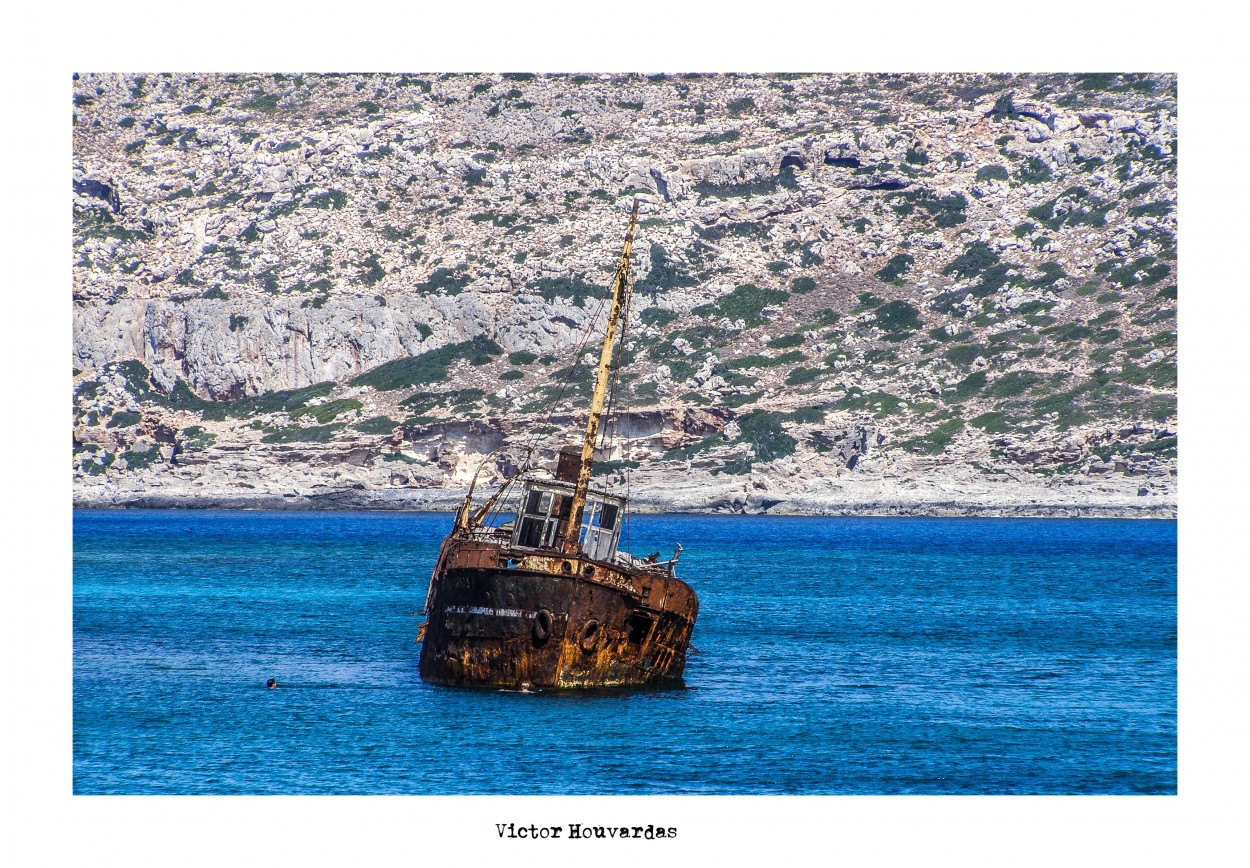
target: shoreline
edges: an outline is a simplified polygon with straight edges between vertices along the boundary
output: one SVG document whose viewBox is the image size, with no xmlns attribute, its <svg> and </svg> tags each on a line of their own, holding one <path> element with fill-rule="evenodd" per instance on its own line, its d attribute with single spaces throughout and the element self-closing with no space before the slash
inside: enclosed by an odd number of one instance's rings
<svg viewBox="0 0 1250 868">
<path fill-rule="evenodd" d="M 1177 503 L 1159 498 L 1140 498 L 1146 503 L 1136 504 L 1122 498 L 1099 502 L 959 502 L 952 500 L 849 500 L 844 502 L 816 501 L 805 498 L 756 500 L 752 497 L 741 503 L 714 499 L 700 505 L 666 503 L 658 499 L 635 497 L 630 506 L 634 514 L 715 515 L 778 515 L 820 517 L 1130 518 L 1176 520 Z M 462 501 L 463 492 L 441 490 L 386 492 L 336 491 L 317 495 L 304 493 L 194 496 L 163 494 L 120 494 L 114 497 L 73 498 L 74 510 L 174 509 L 195 510 L 219 509 L 301 511 L 357 510 L 366 511 L 454 512 Z"/>
</svg>

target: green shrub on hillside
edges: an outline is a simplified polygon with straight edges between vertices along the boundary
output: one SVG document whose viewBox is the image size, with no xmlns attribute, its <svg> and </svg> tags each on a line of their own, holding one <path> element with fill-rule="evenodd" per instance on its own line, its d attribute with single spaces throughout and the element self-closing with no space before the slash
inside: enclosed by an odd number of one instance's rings
<svg viewBox="0 0 1250 868">
<path fill-rule="evenodd" d="M 183 429 L 179 434 L 182 451 L 199 451 L 205 449 L 216 441 L 217 435 L 207 431 L 201 426 L 196 425 Z"/>
<path fill-rule="evenodd" d="M 1041 418 L 1054 413 L 1057 417 L 1053 423 L 1061 430 L 1066 430 L 1076 425 L 1083 424 L 1093 420 L 1094 416 L 1081 405 L 1080 397 L 1086 390 L 1080 386 L 1072 390 L 1051 394 L 1034 401 L 1031 406 L 1036 417 Z"/>
<path fill-rule="evenodd" d="M 798 351 L 791 351 L 775 357 L 769 357 L 757 354 L 750 354 L 736 359 L 732 359 L 723 363 L 725 370 L 742 370 L 754 368 L 776 367 L 806 361 L 806 356 Z"/>
<path fill-rule="evenodd" d="M 127 411 L 117 411 L 110 418 L 106 426 L 108 428 L 121 428 L 130 427 L 139 423 L 142 418 L 142 414 L 137 412 Z"/>
<path fill-rule="evenodd" d="M 976 371 L 965 378 L 951 390 L 944 394 L 954 401 L 963 401 L 980 391 L 987 384 L 987 374 L 983 371 Z"/>
<path fill-rule="evenodd" d="M 668 461 L 686 461 L 701 453 L 721 445 L 721 437 L 717 434 L 712 434 L 693 444 L 668 450 L 661 456 L 661 460 Z"/>
<path fill-rule="evenodd" d="M 798 366 L 790 371 L 785 379 L 785 384 L 793 386 L 813 381 L 823 373 L 826 373 L 821 369 L 809 368 Z"/>
<path fill-rule="evenodd" d="M 269 114 L 276 112 L 278 108 L 278 104 L 281 98 L 279 94 L 261 92 L 250 100 L 241 104 L 240 108 L 260 111 Z"/>
<path fill-rule="evenodd" d="M 379 262 L 378 255 L 374 253 L 363 259 L 359 264 L 360 268 L 359 277 L 366 285 L 371 286 L 376 285 L 386 276 L 386 272 Z"/>
<path fill-rule="evenodd" d="M 717 134 L 706 134 L 691 140 L 691 143 L 697 145 L 717 145 L 737 141 L 741 134 L 739 130 L 735 129 L 731 129 L 723 133 Z"/>
<path fill-rule="evenodd" d="M 139 400 L 158 400 L 161 396 L 154 388 L 151 378 L 151 373 L 143 363 L 135 359 L 128 359 L 104 364 L 103 372 L 107 375 L 120 374 L 123 379 L 125 389 Z"/>
<path fill-rule="evenodd" d="M 117 457 L 126 461 L 128 470 L 141 470 L 161 460 L 159 447 L 153 444 L 149 448 L 141 450 L 132 450 L 121 453 Z"/>
<path fill-rule="evenodd" d="M 956 192 L 941 196 L 934 194 L 932 190 L 922 189 L 887 194 L 886 200 L 899 216 L 908 216 L 918 207 L 927 212 L 933 225 L 938 228 L 949 228 L 966 222 L 967 198 L 961 193 Z"/>
<path fill-rule="evenodd" d="M 1004 412 L 992 411 L 980 415 L 970 420 L 970 424 L 981 429 L 990 434 L 1005 433 L 1013 429 L 1013 420 Z"/>
<path fill-rule="evenodd" d="M 783 304 L 789 297 L 789 293 L 783 290 L 771 289 L 762 289 L 753 284 L 742 284 L 715 302 L 696 307 L 693 312 L 696 316 L 715 318 L 725 318 L 731 321 L 742 320 L 748 326 L 762 323 L 761 311 L 767 306 Z"/>
<path fill-rule="evenodd" d="M 395 427 L 399 426 L 399 423 L 387 416 L 377 416 L 354 423 L 352 427 L 359 433 L 373 435 L 390 435 Z"/>
<path fill-rule="evenodd" d="M 449 345 L 414 356 L 385 363 L 353 379 L 350 384 L 358 386 L 370 386 L 383 392 L 423 384 L 440 382 L 446 379 L 449 367 L 458 361 L 465 360 L 476 366 L 487 364 L 495 357 L 502 355 L 503 351 L 492 339 L 478 336 L 470 341 Z"/>
<path fill-rule="evenodd" d="M 1090 337 L 1093 333 L 1093 329 L 1078 323 L 1066 323 L 1045 328 L 1041 330 L 1043 334 L 1051 336 L 1054 340 L 1061 343 L 1077 341 Z"/>
<path fill-rule="evenodd" d="M 998 180 L 1007 181 L 1010 177 L 1007 169 L 1000 165 L 993 164 L 980 167 L 976 174 L 976 180 L 980 182 L 991 180 Z"/>
<path fill-rule="evenodd" d="M 545 300 L 552 301 L 558 297 L 570 299 L 573 303 L 580 307 L 584 307 L 587 298 L 606 298 L 610 292 L 609 287 L 590 284 L 586 282 L 581 274 L 576 275 L 554 278 L 541 278 L 535 281 L 532 285 Z"/>
<path fill-rule="evenodd" d="M 313 195 L 304 200 L 304 207 L 325 210 L 340 210 L 345 206 L 347 199 L 346 194 L 336 188 Z"/>
<path fill-rule="evenodd" d="M 324 425 L 344 413 L 361 409 L 362 405 L 359 400 L 347 398 L 322 403 L 315 405 L 306 405 L 290 412 L 291 419 L 298 419 L 304 416 L 309 416 L 319 423 Z"/>
<path fill-rule="evenodd" d="M 413 413 L 423 413 L 443 403 L 446 396 L 442 393 L 423 391 L 416 391 L 399 402 L 399 406 L 410 409 Z"/>
<path fill-rule="evenodd" d="M 832 408 L 842 410 L 872 411 L 874 418 L 884 418 L 900 411 L 903 399 L 887 392 L 875 391 L 866 393 L 858 387 L 851 387 L 844 396 L 833 403 Z"/>
<path fill-rule="evenodd" d="M 781 424 L 784 418 L 783 414 L 757 409 L 738 418 L 740 434 L 735 442 L 750 443 L 758 461 L 767 462 L 793 454 L 798 442 L 785 432 Z"/>
<path fill-rule="evenodd" d="M 880 306 L 876 311 L 876 324 L 887 333 L 884 339 L 894 341 L 903 340 L 917 329 L 921 328 L 923 324 L 919 316 L 919 311 L 908 302 L 901 300 L 896 300 Z"/>
<path fill-rule="evenodd" d="M 1030 156 L 1022 167 L 1017 171 L 1016 176 L 1022 183 L 1029 184 L 1041 183 L 1052 179 L 1053 175 L 1048 165 L 1036 156 Z"/>
<path fill-rule="evenodd" d="M 982 273 L 999 262 L 999 255 L 982 241 L 973 241 L 964 251 L 943 269 L 943 274 L 950 275 L 959 278 L 973 277 Z"/>
<path fill-rule="evenodd" d="M 1028 282 L 1030 286 L 1044 289 L 1053 288 L 1057 282 L 1068 277 L 1062 266 L 1055 262 L 1044 262 L 1038 265 L 1040 276 Z"/>
<path fill-rule="evenodd" d="M 261 437 L 262 442 L 274 444 L 279 443 L 311 442 L 322 443 L 329 442 L 337 432 L 345 427 L 345 423 L 334 423 L 329 425 L 308 427 L 296 427 L 273 429 Z"/>
<path fill-rule="evenodd" d="M 184 394 L 175 389 L 177 400 L 189 409 L 199 409 L 205 419 L 219 421 L 228 418 L 245 418 L 259 414 L 283 411 L 291 412 L 299 410 L 311 399 L 327 395 L 336 385 L 331 381 L 321 383 L 295 390 L 288 390 L 265 393 L 256 396 L 228 401 L 205 401 L 192 394 L 188 388 Z M 185 384 L 179 381 L 179 385 L 185 388 Z"/>
<path fill-rule="evenodd" d="M 450 295 L 459 294 L 471 281 L 471 277 L 462 273 L 457 269 L 439 267 L 434 270 L 426 281 L 417 284 L 413 287 L 416 292 L 427 293 L 444 292 Z"/>
<path fill-rule="evenodd" d="M 883 299 L 870 292 L 865 292 L 858 295 L 858 304 L 852 309 L 851 313 L 856 314 L 875 309 L 881 306 L 885 303 Z"/>
<path fill-rule="evenodd" d="M 793 334 L 775 338 L 769 341 L 767 345 L 772 348 L 786 349 L 804 345 L 805 339 L 803 334 Z"/>
<path fill-rule="evenodd" d="M 644 292 L 651 289 L 660 290 L 666 290 L 674 288 L 689 287 L 697 285 L 698 281 L 678 266 L 669 256 L 665 248 L 658 243 L 653 243 L 650 248 L 650 259 L 651 267 L 645 280 L 640 282 L 639 288 Z"/>
<path fill-rule="evenodd" d="M 658 307 L 653 306 L 644 309 L 639 315 L 640 321 L 645 325 L 660 327 L 667 325 L 677 319 L 678 314 L 673 311 Z"/>
<path fill-rule="evenodd" d="M 958 346 L 951 346 L 944 354 L 951 364 L 962 365 L 971 365 L 976 357 L 985 353 L 985 347 L 973 344 L 962 344 Z"/>
<path fill-rule="evenodd" d="M 888 261 L 884 267 L 876 272 L 876 276 L 884 282 L 898 285 L 902 284 L 901 276 L 910 270 L 915 261 L 913 256 L 909 254 L 896 254 Z"/>
<path fill-rule="evenodd" d="M 826 405 L 817 405 L 798 409 L 790 413 L 789 417 L 791 421 L 804 424 L 812 424 L 821 422 L 825 419 L 826 413 Z"/>
<path fill-rule="evenodd" d="M 787 166 L 774 176 L 766 176 L 752 181 L 718 184 L 707 181 L 699 181 L 694 187 L 694 193 L 701 198 L 739 198 L 774 194 L 783 189 L 793 190 L 799 188 L 793 169 Z"/>
<path fill-rule="evenodd" d="M 821 329 L 836 324 L 841 317 L 839 313 L 831 308 L 824 308 L 811 315 L 811 321 L 799 327 L 799 333 L 805 333 Z M 825 337 L 830 337 L 827 333 Z"/>
<path fill-rule="evenodd" d="M 956 435 L 966 426 L 962 418 L 956 416 L 940 422 L 927 433 L 903 441 L 900 445 L 908 451 L 934 455 L 939 454 L 951 443 Z"/>
<path fill-rule="evenodd" d="M 1040 381 L 1040 377 L 1032 371 L 1022 370 L 1007 373 L 994 382 L 986 391 L 986 396 L 999 397 L 1013 397 L 1027 391 Z"/>
</svg>

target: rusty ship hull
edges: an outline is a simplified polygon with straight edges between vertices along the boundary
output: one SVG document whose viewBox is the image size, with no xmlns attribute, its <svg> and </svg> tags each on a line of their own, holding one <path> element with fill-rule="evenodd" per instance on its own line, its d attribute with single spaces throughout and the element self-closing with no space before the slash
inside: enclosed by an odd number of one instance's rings
<svg viewBox="0 0 1250 868">
<path fill-rule="evenodd" d="M 683 581 L 669 576 L 576 557 L 517 551 L 496 544 L 449 539 L 430 590 L 429 612 L 420 655 L 420 677 L 430 683 L 511 688 L 577 688 L 680 684 L 689 640 L 698 609 L 697 595 Z"/>
</svg>

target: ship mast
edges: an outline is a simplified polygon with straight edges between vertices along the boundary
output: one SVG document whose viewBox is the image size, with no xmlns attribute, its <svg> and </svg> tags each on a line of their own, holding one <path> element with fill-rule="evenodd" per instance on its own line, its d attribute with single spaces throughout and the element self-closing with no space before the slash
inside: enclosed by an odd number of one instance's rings
<svg viewBox="0 0 1250 868">
<path fill-rule="evenodd" d="M 602 417 L 617 331 L 631 285 L 631 253 L 639 203 L 635 198 L 621 255 L 615 276 L 610 310 L 589 412 L 582 449 L 578 475 L 562 550 L 567 554 L 576 554 L 579 543 L 581 525 L 591 474 L 594 450 Z"/>
</svg>

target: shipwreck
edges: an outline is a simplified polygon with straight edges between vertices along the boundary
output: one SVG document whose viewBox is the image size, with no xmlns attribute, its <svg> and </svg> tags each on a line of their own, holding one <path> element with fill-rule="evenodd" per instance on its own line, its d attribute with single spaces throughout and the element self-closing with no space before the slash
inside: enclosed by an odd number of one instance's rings
<svg viewBox="0 0 1250 868">
<path fill-rule="evenodd" d="M 453 528 L 443 542 L 429 584 L 421 630 L 420 677 L 430 683 L 515 688 L 588 688 L 681 683 L 699 604 L 695 591 L 673 573 L 681 547 L 667 560 L 636 557 L 619 549 L 628 498 L 592 486 L 592 472 L 611 382 L 620 364 L 632 288 L 631 252 L 639 209 L 635 200 L 614 278 L 605 331 L 581 446 L 569 445 L 560 451 L 553 474 L 543 471 L 528 460 L 479 507 L 474 506 L 475 479 L 455 516 Z"/>
</svg>

